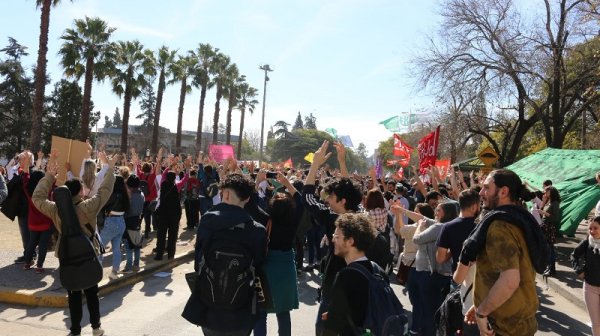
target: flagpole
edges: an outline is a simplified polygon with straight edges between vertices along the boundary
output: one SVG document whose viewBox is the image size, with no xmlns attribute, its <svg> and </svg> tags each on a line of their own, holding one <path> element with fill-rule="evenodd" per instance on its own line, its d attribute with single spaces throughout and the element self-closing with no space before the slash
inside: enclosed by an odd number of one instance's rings
<svg viewBox="0 0 600 336">
<path fill-rule="evenodd" d="M 408 130 L 410 134 L 411 131 L 412 122 L 411 117 L 412 109 L 409 109 L 408 118 Z"/>
</svg>

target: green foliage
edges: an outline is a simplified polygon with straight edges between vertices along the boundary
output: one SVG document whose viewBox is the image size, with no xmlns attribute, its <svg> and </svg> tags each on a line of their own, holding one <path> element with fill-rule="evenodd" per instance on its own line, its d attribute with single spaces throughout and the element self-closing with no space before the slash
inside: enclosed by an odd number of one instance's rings
<svg viewBox="0 0 600 336">
<path fill-rule="evenodd" d="M 311 129 L 315 130 L 317 129 L 316 122 L 316 116 L 315 118 L 311 112 L 310 115 L 305 117 L 304 126 L 305 129 Z"/>
<path fill-rule="evenodd" d="M 241 143 L 241 148 L 243 155 L 244 156 L 242 160 L 258 159 L 259 155 L 258 151 L 255 150 L 251 145 L 245 133 Z M 239 158 L 239 154 L 235 156 Z"/>
<path fill-rule="evenodd" d="M 0 49 L 8 57 L 0 61 L 0 120 L 2 120 L 2 127 L 0 127 L 0 152 L 5 156 L 10 156 L 15 153 L 24 149 L 28 140 L 31 123 L 31 115 L 33 107 L 33 98 L 34 84 L 32 78 L 26 74 L 21 62 L 21 57 L 27 55 L 26 48 L 18 43 L 15 39 L 9 37 L 9 44 L 6 48 Z"/>
<path fill-rule="evenodd" d="M 135 117 L 138 119 L 142 119 L 142 126 L 144 134 L 149 134 L 152 129 L 154 119 L 154 115 L 156 108 L 156 96 L 153 89 L 152 84 L 153 80 L 146 85 L 142 88 L 141 94 L 141 98 L 139 103 L 141 111 L 141 113 Z"/>
<path fill-rule="evenodd" d="M 111 124 L 113 125 L 113 127 L 121 128 L 122 124 L 121 114 L 120 114 L 118 106 L 115 110 Z"/>
<path fill-rule="evenodd" d="M 51 139 L 51 136 L 54 135 L 71 139 L 75 139 L 79 137 L 80 127 L 79 128 L 80 118 L 80 113 L 82 106 L 82 90 L 76 81 L 70 81 L 63 79 L 59 82 L 55 83 L 54 88 L 51 94 L 48 98 L 47 114 L 44 119 L 42 132 L 44 141 L 43 148 L 45 152 L 49 152 Z M 107 126 L 104 127 L 111 127 L 111 125 Z"/>
<path fill-rule="evenodd" d="M 296 119 L 294 125 L 293 124 L 292 130 L 303 129 L 304 127 L 304 125 L 300 111 L 299 111 Z"/>
</svg>

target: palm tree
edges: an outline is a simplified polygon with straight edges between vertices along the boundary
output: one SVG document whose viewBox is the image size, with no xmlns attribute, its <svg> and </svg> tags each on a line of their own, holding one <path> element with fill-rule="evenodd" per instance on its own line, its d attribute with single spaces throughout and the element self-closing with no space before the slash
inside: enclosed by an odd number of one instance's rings
<svg viewBox="0 0 600 336">
<path fill-rule="evenodd" d="M 245 76 L 240 76 L 239 71 L 236 64 L 232 64 L 227 67 L 225 74 L 224 91 L 224 95 L 228 101 L 228 106 L 226 118 L 226 129 L 225 133 L 226 139 L 226 144 L 229 145 L 230 143 L 231 131 L 232 117 L 232 113 L 233 109 L 237 103 L 237 89 L 241 82 L 245 80 Z"/>
<path fill-rule="evenodd" d="M 216 98 L 214 115 L 213 126 L 213 136 L 212 143 L 217 145 L 218 137 L 219 118 L 220 108 L 220 101 L 223 96 L 223 90 L 225 85 L 226 79 L 226 71 L 230 63 L 230 58 L 222 53 L 217 53 L 213 60 L 212 65 L 212 69 L 211 73 L 215 76 L 213 80 L 214 84 L 216 87 Z"/>
<path fill-rule="evenodd" d="M 179 153 L 181 149 L 182 120 L 186 94 L 191 93 L 191 86 L 187 81 L 189 76 L 192 75 L 197 63 L 197 58 L 193 57 L 190 52 L 187 56 L 179 56 L 178 60 L 172 65 L 173 73 L 173 78 L 169 83 L 181 82 L 180 94 L 178 112 L 178 118 L 176 140 L 176 152 Z"/>
<path fill-rule="evenodd" d="M 146 76 L 152 76 L 155 74 L 154 63 L 154 56 L 150 50 L 144 50 L 143 45 L 137 40 L 133 41 L 119 41 L 116 45 L 115 58 L 116 68 L 112 80 L 113 91 L 120 97 L 124 96 L 124 101 L 121 132 L 121 153 L 127 153 L 128 145 L 128 132 L 130 109 L 132 100 L 139 96 L 143 87 L 147 84 Z"/>
<path fill-rule="evenodd" d="M 41 142 L 41 122 L 43 111 L 43 105 L 45 97 L 45 87 L 47 82 L 46 73 L 49 29 L 50 15 L 51 7 L 58 4 L 61 0 L 36 0 L 36 7 L 41 9 L 39 44 L 37 64 L 35 69 L 34 98 L 32 113 L 32 121 L 30 139 L 30 148 L 33 152 L 37 152 L 40 148 Z"/>
<path fill-rule="evenodd" d="M 153 123 L 153 127 L 151 147 L 152 153 L 157 153 L 158 147 L 159 124 L 160 118 L 163 95 L 166 88 L 167 82 L 166 78 L 172 75 L 171 67 L 175 60 L 176 54 L 176 50 L 169 50 L 168 46 L 163 46 L 159 49 L 156 64 L 159 74 L 159 80 L 157 93 L 156 106 Z"/>
<path fill-rule="evenodd" d="M 198 65 L 195 70 L 192 84 L 196 87 L 200 87 L 200 94 L 199 109 L 197 130 L 196 139 L 196 149 L 201 151 L 202 139 L 202 130 L 204 107 L 207 89 L 211 88 L 214 84 L 210 79 L 210 72 L 213 59 L 218 51 L 218 49 L 214 49 L 210 44 L 199 44 L 199 46 L 196 50 L 192 52 L 192 55 L 198 59 Z"/>
<path fill-rule="evenodd" d="M 79 80 L 84 75 L 84 89 L 82 107 L 80 140 L 84 141 L 89 138 L 90 106 L 92 86 L 93 79 L 102 81 L 108 76 L 112 68 L 114 45 L 109 42 L 111 35 L 116 29 L 108 26 L 107 23 L 99 18 L 90 18 L 86 16 L 85 19 L 78 19 L 74 21 L 75 28 L 66 29 L 61 38 L 64 42 L 59 51 L 59 55 L 62 57 L 61 64 L 64 68 L 64 72 L 67 77 L 74 77 Z"/>
<path fill-rule="evenodd" d="M 246 108 L 252 114 L 254 111 L 255 106 L 259 103 L 256 98 L 258 95 L 258 91 L 256 88 L 252 87 L 246 82 L 242 82 L 239 87 L 239 97 L 237 109 L 239 109 L 241 113 L 240 120 L 240 127 L 238 147 L 237 154 L 238 152 L 238 161 L 242 156 L 242 140 L 244 127 L 244 123 Z"/>
</svg>

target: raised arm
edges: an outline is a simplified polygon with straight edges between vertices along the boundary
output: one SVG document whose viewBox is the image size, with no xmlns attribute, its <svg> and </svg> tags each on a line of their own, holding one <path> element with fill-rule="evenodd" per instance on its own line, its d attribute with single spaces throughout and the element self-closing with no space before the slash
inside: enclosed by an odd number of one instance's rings
<svg viewBox="0 0 600 336">
<path fill-rule="evenodd" d="M 337 157 L 340 167 L 340 172 L 342 177 L 349 177 L 349 174 L 346 163 L 346 150 L 343 144 L 339 142 L 337 142 L 332 145 L 335 147 L 337 153 Z"/>
<path fill-rule="evenodd" d="M 320 167 L 321 167 L 331 155 L 331 152 L 327 153 L 328 145 L 329 147 L 329 143 L 326 139 L 320 147 L 314 154 L 313 161 L 310 167 L 308 175 L 305 182 L 305 185 L 314 185 L 315 183 L 317 172 Z"/>
</svg>

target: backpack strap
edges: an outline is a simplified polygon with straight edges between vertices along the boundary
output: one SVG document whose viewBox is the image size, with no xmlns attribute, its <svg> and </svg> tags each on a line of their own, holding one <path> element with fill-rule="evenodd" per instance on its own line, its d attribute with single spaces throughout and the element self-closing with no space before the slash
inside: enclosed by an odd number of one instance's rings
<svg viewBox="0 0 600 336">
<path fill-rule="evenodd" d="M 371 260 L 370 262 L 373 268 L 373 273 L 369 272 L 369 270 L 363 265 L 359 263 L 355 262 L 351 262 L 347 267 L 351 269 L 355 270 L 359 272 L 365 277 L 369 280 L 375 273 L 380 271 L 380 267 L 375 263 Z"/>
<path fill-rule="evenodd" d="M 463 302 L 467 299 L 466 298 L 471 291 L 473 287 L 473 283 L 470 284 L 472 285 L 470 285 L 462 298 L 462 302 Z"/>
</svg>

